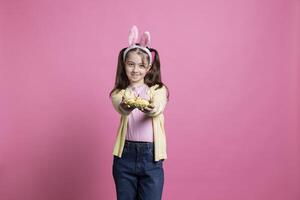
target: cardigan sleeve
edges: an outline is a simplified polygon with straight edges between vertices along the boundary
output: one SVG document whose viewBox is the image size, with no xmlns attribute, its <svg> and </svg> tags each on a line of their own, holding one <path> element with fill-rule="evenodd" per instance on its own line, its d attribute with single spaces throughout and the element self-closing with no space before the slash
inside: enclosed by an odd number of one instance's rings
<svg viewBox="0 0 300 200">
<path fill-rule="evenodd" d="M 120 104 L 122 100 L 122 96 L 124 95 L 124 90 L 118 90 L 120 89 L 116 90 L 112 93 L 111 98 L 114 109 L 120 114 L 123 115 L 128 115 L 132 112 L 124 110 L 120 106 Z"/>
<path fill-rule="evenodd" d="M 153 112 L 147 113 L 148 116 L 155 117 L 161 114 L 164 110 L 167 103 L 167 91 L 165 86 L 162 86 L 162 87 L 156 90 L 154 90 L 154 93 L 152 98 L 152 102 L 154 106 Z"/>
</svg>

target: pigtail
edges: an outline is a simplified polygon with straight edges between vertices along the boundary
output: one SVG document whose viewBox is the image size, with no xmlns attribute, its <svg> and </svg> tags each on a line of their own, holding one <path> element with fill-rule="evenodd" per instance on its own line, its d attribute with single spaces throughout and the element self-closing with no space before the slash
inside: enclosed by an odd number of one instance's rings
<svg viewBox="0 0 300 200">
<path fill-rule="evenodd" d="M 123 54 L 126 49 L 127 48 L 124 48 L 119 52 L 118 59 L 116 74 L 115 83 L 114 87 L 109 94 L 110 97 L 111 95 L 115 90 L 120 89 L 125 89 L 130 83 L 126 74 L 126 72 L 124 67 Z"/>
</svg>

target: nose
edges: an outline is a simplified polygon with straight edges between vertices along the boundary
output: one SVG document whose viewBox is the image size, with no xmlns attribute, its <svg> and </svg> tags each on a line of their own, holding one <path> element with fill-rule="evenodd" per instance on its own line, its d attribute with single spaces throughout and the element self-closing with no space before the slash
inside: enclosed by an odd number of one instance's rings
<svg viewBox="0 0 300 200">
<path fill-rule="evenodd" d="M 138 72 L 138 66 L 136 64 L 133 69 L 133 72 Z"/>
</svg>

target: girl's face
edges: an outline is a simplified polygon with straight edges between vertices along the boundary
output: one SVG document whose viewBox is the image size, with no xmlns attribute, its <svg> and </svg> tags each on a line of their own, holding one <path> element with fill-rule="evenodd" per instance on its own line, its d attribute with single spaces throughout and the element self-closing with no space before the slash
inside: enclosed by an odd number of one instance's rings
<svg viewBox="0 0 300 200">
<path fill-rule="evenodd" d="M 146 58 L 143 62 L 143 56 L 134 51 L 135 52 L 129 52 L 125 61 L 125 68 L 126 74 L 131 84 L 140 84 L 144 83 L 144 78 L 151 67 L 149 65 L 147 60 L 146 62 Z"/>
</svg>

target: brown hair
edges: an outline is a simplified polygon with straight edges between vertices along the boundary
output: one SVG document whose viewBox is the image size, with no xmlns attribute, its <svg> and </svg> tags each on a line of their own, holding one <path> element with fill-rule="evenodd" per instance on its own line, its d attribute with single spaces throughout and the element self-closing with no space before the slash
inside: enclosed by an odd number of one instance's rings
<svg viewBox="0 0 300 200">
<path fill-rule="evenodd" d="M 151 68 L 145 76 L 144 79 L 144 83 L 150 87 L 157 84 L 160 86 L 156 89 L 162 88 L 160 87 L 165 86 L 167 90 L 167 97 L 169 100 L 169 92 L 168 88 L 161 80 L 160 62 L 159 55 L 156 49 L 145 47 L 148 48 L 151 53 L 154 52 L 154 57 Z M 118 60 L 116 75 L 114 88 L 112 90 L 109 95 L 110 96 L 115 90 L 120 89 L 126 89 L 129 85 L 130 83 L 126 74 L 125 69 L 125 64 L 123 60 L 123 54 L 126 49 L 127 48 L 123 48 L 119 53 Z M 149 57 L 147 53 L 141 49 L 139 48 L 134 48 L 129 51 L 126 55 L 125 60 L 127 59 L 129 52 L 138 51 L 136 52 L 141 52 L 146 56 L 149 64 Z"/>
</svg>

